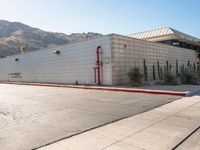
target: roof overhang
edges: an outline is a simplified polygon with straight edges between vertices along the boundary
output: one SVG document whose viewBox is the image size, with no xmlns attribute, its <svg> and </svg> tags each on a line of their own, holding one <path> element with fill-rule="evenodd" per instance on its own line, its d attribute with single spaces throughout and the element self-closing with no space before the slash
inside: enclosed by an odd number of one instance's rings
<svg viewBox="0 0 200 150">
<path fill-rule="evenodd" d="M 169 40 L 178 40 L 182 42 L 186 42 L 186 43 L 195 45 L 200 46 L 200 39 L 197 38 L 186 34 L 171 28 L 160 28 L 162 29 L 158 29 L 145 32 L 138 33 L 130 35 L 129 36 L 131 37 L 145 40 L 155 42 Z"/>
</svg>

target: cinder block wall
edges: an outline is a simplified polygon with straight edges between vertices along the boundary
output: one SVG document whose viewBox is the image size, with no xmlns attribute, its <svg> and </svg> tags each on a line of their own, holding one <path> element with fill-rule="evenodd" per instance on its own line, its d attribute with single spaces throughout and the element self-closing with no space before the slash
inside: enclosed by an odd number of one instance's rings
<svg viewBox="0 0 200 150">
<path fill-rule="evenodd" d="M 154 81 L 153 78 L 153 66 L 155 66 L 155 74 L 156 80 L 159 80 L 158 73 L 157 65 L 157 61 L 159 61 L 160 67 L 161 68 L 162 68 L 164 74 L 164 66 L 166 66 L 166 64 L 167 60 L 170 66 L 171 64 L 171 70 L 175 75 L 176 73 L 176 60 L 178 60 L 179 71 L 180 71 L 180 67 L 184 64 L 186 67 L 189 59 L 190 63 L 191 64 L 196 63 L 196 52 L 192 50 L 180 48 L 172 46 L 157 43 L 149 42 L 142 40 L 132 38 L 113 34 L 111 37 L 112 45 L 111 43 L 112 55 L 112 75 L 113 85 L 122 84 L 127 84 L 128 82 L 128 78 L 127 74 L 131 67 L 139 67 L 142 74 L 144 74 L 143 64 L 144 58 L 146 61 L 148 76 L 148 82 L 150 82 Z"/>
<path fill-rule="evenodd" d="M 179 63 L 179 72 L 181 65 L 185 64 L 186 67 L 189 59 L 190 64 L 196 63 L 196 52 L 192 50 L 184 49 L 161 44 L 154 43 L 123 36 L 117 35 L 109 35 L 99 38 L 85 41 L 68 45 L 64 45 L 56 48 L 37 51 L 0 59 L 0 81 L 12 81 L 35 82 L 60 83 L 75 83 L 76 80 L 81 84 L 94 84 L 94 69 L 96 62 L 96 47 L 101 45 L 103 53 L 101 57 L 103 64 L 101 79 L 102 84 L 107 85 L 128 84 L 128 78 L 127 74 L 131 67 L 139 67 L 142 74 L 144 73 L 143 66 L 143 62 L 145 58 L 148 71 L 148 82 L 154 81 L 153 78 L 153 66 L 155 66 L 155 74 L 156 80 L 159 80 L 158 76 L 157 63 L 158 59 L 164 74 L 164 68 L 167 60 L 172 67 L 171 69 L 175 75 L 176 69 L 176 59 Z M 20 73 L 20 77 L 14 78 L 7 76 L 11 73 Z M 61 52 L 57 55 L 52 52 L 58 50 Z M 19 58 L 18 63 L 13 59 Z"/>
<path fill-rule="evenodd" d="M 93 68 L 95 67 L 96 61 L 96 50 L 97 46 L 101 46 L 103 51 L 102 60 L 106 60 L 108 62 L 103 64 L 103 73 L 101 77 L 103 84 L 108 85 L 112 85 L 111 70 L 111 64 L 110 60 L 111 54 L 111 46 L 110 35 L 105 36 L 95 39 L 89 40 L 77 43 L 60 46 L 56 48 L 41 50 L 13 56 L 1 59 L 0 60 L 0 81 L 11 81 L 34 82 L 59 83 L 70 83 L 74 84 L 76 80 L 81 84 L 94 84 L 94 72 Z M 20 76 L 16 77 L 9 76 L 7 75 L 13 73 L 20 73 Z M 57 50 L 61 52 L 59 55 L 52 52 Z M 19 61 L 15 61 L 14 58 L 18 58 Z"/>
</svg>

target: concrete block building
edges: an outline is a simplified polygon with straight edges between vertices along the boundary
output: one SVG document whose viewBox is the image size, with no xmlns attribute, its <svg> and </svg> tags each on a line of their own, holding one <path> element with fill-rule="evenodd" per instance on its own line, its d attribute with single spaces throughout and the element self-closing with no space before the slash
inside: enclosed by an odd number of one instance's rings
<svg viewBox="0 0 200 150">
<path fill-rule="evenodd" d="M 148 39 L 135 37 L 133 35 L 127 36 L 123 36 L 115 34 L 106 35 L 99 38 L 61 46 L 54 48 L 41 50 L 12 56 L 0 59 L 0 80 L 3 82 L 7 81 L 14 82 L 32 82 L 55 83 L 73 84 L 77 83 L 82 84 L 94 84 L 111 85 L 128 84 L 128 71 L 133 67 L 138 67 L 143 75 L 144 73 L 144 66 L 146 67 L 147 77 L 142 81 L 148 82 L 152 82 L 161 80 L 159 72 L 160 73 L 165 71 L 166 67 L 170 67 L 171 72 L 175 74 L 180 71 L 181 66 L 187 66 L 188 64 L 196 66 L 197 62 L 197 54 L 200 45 L 197 39 L 185 34 L 181 34 L 181 31 L 179 34 L 180 38 L 176 37 L 176 42 L 183 42 L 193 46 L 184 47 L 178 44 L 174 45 L 163 41 L 174 41 L 173 33 L 170 33 L 171 39 L 162 38 L 165 40 L 160 40 L 162 36 L 168 36 L 168 32 L 161 35 L 155 34 L 151 38 L 159 37 L 159 41 L 152 41 Z"/>
</svg>

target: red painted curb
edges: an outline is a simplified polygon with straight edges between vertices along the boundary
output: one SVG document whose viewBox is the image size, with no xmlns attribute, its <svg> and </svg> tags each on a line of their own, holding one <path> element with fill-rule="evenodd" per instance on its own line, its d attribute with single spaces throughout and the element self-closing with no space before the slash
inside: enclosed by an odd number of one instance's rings
<svg viewBox="0 0 200 150">
<path fill-rule="evenodd" d="M 183 97 L 187 96 L 187 92 L 168 91 L 162 90 L 154 90 L 138 89 L 121 88 L 110 87 L 102 86 L 86 86 L 70 85 L 65 85 L 53 84 L 37 83 L 31 83 L 15 82 L 2 82 L 4 83 L 0 83 L 1 84 L 8 84 L 21 85 L 38 86 L 55 87 L 69 88 L 84 89 L 98 90 L 111 91 L 125 92 L 140 93 L 153 94 L 168 95 L 179 96 L 183 96 Z"/>
</svg>

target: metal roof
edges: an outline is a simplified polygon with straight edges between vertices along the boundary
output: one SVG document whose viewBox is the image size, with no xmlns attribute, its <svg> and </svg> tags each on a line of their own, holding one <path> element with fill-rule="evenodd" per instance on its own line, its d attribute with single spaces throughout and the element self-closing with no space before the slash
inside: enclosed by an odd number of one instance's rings
<svg viewBox="0 0 200 150">
<path fill-rule="evenodd" d="M 144 32 L 137 33 L 129 35 L 131 37 L 141 39 L 145 39 L 151 41 L 161 41 L 162 39 L 165 40 L 168 38 L 169 39 L 179 39 L 185 41 L 189 41 L 195 43 L 199 45 L 200 43 L 200 39 L 197 38 L 186 34 L 176 30 L 169 27 L 164 27 L 166 28 L 162 28 L 148 31 Z"/>
</svg>

